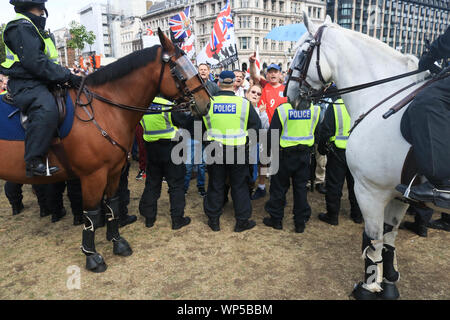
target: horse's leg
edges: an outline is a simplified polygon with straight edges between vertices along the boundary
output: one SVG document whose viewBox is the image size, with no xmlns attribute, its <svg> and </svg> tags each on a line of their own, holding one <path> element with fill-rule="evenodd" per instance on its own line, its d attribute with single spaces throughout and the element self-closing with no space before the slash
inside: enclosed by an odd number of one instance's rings
<svg viewBox="0 0 450 320">
<path fill-rule="evenodd" d="M 108 179 L 108 184 L 106 188 L 106 195 L 107 199 L 105 203 L 106 207 L 106 223 L 107 229 L 106 236 L 107 240 L 113 242 L 113 253 L 120 256 L 129 256 L 132 254 L 132 250 L 130 246 L 126 240 L 120 235 L 119 230 L 119 210 L 120 206 L 119 201 L 119 197 L 116 193 L 118 189 L 118 185 L 120 180 L 121 173 L 119 170 L 119 173 L 114 175 Z"/>
<path fill-rule="evenodd" d="M 395 240 L 398 232 L 398 228 L 409 205 L 395 199 L 392 199 L 386 207 L 384 218 L 384 236 L 383 234 L 384 245 L 382 254 L 383 260 L 383 281 L 382 285 L 383 291 L 381 295 L 382 299 L 398 299 L 399 293 L 395 283 L 400 279 L 400 275 L 397 269 L 397 263 L 395 247 Z"/>
<path fill-rule="evenodd" d="M 86 268 L 90 271 L 98 273 L 103 272 L 107 269 L 107 267 L 102 256 L 96 252 L 95 245 L 95 229 L 104 226 L 105 222 L 105 216 L 100 206 L 106 184 L 106 174 L 105 170 L 100 170 L 88 176 L 80 177 L 82 189 L 84 228 L 82 236 L 82 251 L 86 256 Z"/>
<path fill-rule="evenodd" d="M 382 251 L 383 247 L 383 233 L 384 211 L 388 199 L 387 195 L 371 187 L 367 188 L 359 181 L 355 181 L 355 192 L 365 223 L 365 230 L 363 234 L 362 249 L 365 262 L 365 277 L 364 281 L 359 283 L 354 289 L 352 293 L 355 298 L 367 300 L 372 299 L 377 299 L 378 293 L 382 291 L 381 285 L 382 281 L 383 271 Z"/>
</svg>

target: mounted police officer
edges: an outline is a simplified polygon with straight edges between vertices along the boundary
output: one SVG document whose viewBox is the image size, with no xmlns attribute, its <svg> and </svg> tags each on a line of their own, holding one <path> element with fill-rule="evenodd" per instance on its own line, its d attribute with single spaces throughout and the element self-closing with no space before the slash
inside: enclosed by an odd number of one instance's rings
<svg viewBox="0 0 450 320">
<path fill-rule="evenodd" d="M 208 144 L 205 148 L 206 157 L 211 156 L 211 159 L 206 159 L 209 177 L 207 194 L 204 200 L 204 211 L 208 218 L 208 226 L 215 232 L 220 231 L 220 216 L 222 212 L 225 195 L 225 184 L 227 176 L 229 179 L 235 214 L 236 222 L 234 232 L 241 232 L 252 228 L 257 224 L 252 220 L 250 220 L 252 209 L 248 184 L 250 177 L 248 158 L 248 150 L 246 146 L 248 142 L 248 129 L 257 130 L 261 129 L 261 122 L 258 115 L 247 99 L 235 95 L 234 88 L 235 74 L 231 71 L 223 71 L 219 76 L 219 86 L 220 90 L 211 102 L 211 107 L 208 114 L 203 118 Z"/>
<path fill-rule="evenodd" d="M 187 125 L 186 121 L 193 119 L 184 114 L 167 112 L 161 111 L 162 112 L 146 114 L 141 121 L 144 133 L 143 137 L 147 153 L 147 162 L 145 187 L 139 205 L 140 214 L 145 217 L 145 226 L 149 228 L 153 226 L 156 220 L 157 210 L 157 202 L 160 196 L 163 179 L 165 178 L 169 187 L 170 205 L 170 212 L 172 220 L 172 229 L 176 230 L 188 225 L 192 220 L 188 217 L 184 217 L 185 201 L 184 183 L 185 171 L 185 167 L 184 163 L 176 164 L 171 159 L 172 148 L 178 143 L 172 140 L 176 137 L 178 129 L 177 126 L 186 127 Z M 163 110 L 173 103 L 160 97 L 156 97 L 153 102 L 152 107 L 160 108 Z"/>
<path fill-rule="evenodd" d="M 38 176 L 43 176 L 47 174 L 47 169 L 44 161 L 58 123 L 58 113 L 55 100 L 48 88 L 49 85 L 63 84 L 67 82 L 73 87 L 77 87 L 81 82 L 81 77 L 71 74 L 70 70 L 57 64 L 58 52 L 50 35 L 44 31 L 48 13 L 45 7 L 46 0 L 10 0 L 17 14 L 15 18 L 9 22 L 5 28 L 3 36 L 6 52 L 6 59 L 1 65 L 1 72 L 9 76 L 9 91 L 15 104 L 28 118 L 25 141 L 25 151 L 26 173 L 27 177 Z M 58 171 L 57 167 L 51 166 L 49 170 L 51 175 Z"/>
<path fill-rule="evenodd" d="M 319 214 L 319 219 L 332 225 L 338 225 L 338 218 L 343 186 L 346 179 L 351 209 L 350 216 L 355 223 L 362 223 L 362 215 L 355 196 L 354 189 L 354 180 L 346 162 L 345 152 L 351 123 L 351 119 L 345 106 L 344 101 L 339 97 L 335 97 L 332 106 L 328 107 L 325 113 L 324 118 L 319 131 L 319 137 L 318 150 L 320 154 L 327 155 L 326 174 L 326 192 L 325 197 L 326 201 L 327 213 L 323 213 Z M 326 92 L 329 93 L 338 89 L 333 87 Z"/>
<path fill-rule="evenodd" d="M 308 203 L 307 198 L 307 183 L 310 177 L 310 161 L 315 139 L 315 130 L 319 120 L 320 112 L 320 107 L 312 104 L 309 109 L 303 110 L 295 110 L 290 103 L 284 103 L 276 108 L 270 125 L 268 141 L 272 140 L 271 136 L 276 132 L 280 132 L 280 137 L 279 144 L 280 148 L 279 159 L 279 171 L 271 177 L 270 194 L 270 199 L 265 205 L 265 209 L 271 216 L 263 219 L 263 223 L 267 226 L 280 230 L 282 229 L 282 220 L 284 216 L 284 210 L 286 203 L 286 194 L 290 186 L 290 181 L 292 178 L 294 204 L 293 209 L 295 229 L 295 233 L 303 233 L 307 222 L 311 215 L 311 208 Z M 269 150 L 274 149 L 270 145 Z"/>
<path fill-rule="evenodd" d="M 432 201 L 437 206 L 450 209 L 450 124 L 450 75 L 435 82 L 418 94 L 405 113 L 401 125 L 403 134 L 406 140 L 412 144 L 415 159 L 418 166 L 418 172 L 426 177 L 428 181 L 417 186 L 412 187 L 409 194 L 410 199 L 426 202 Z M 450 27 L 448 27 L 444 34 L 437 38 L 432 44 L 428 52 L 422 56 L 419 62 L 419 70 L 429 70 L 436 73 L 434 62 L 440 59 L 450 58 Z M 405 194 L 407 185 L 398 185 L 397 190 Z"/>
</svg>

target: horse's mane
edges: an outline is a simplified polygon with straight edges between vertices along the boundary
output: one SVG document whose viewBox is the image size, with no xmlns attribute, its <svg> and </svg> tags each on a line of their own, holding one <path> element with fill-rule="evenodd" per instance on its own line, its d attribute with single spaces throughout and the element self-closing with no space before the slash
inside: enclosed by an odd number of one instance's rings
<svg viewBox="0 0 450 320">
<path fill-rule="evenodd" d="M 142 67 L 155 60 L 157 55 L 157 51 L 161 46 L 156 44 L 155 46 L 134 52 L 126 56 L 121 58 L 113 63 L 101 68 L 93 73 L 87 76 L 85 82 L 88 85 L 96 86 L 104 84 L 108 82 L 113 81 L 125 76 L 133 71 Z"/>
</svg>

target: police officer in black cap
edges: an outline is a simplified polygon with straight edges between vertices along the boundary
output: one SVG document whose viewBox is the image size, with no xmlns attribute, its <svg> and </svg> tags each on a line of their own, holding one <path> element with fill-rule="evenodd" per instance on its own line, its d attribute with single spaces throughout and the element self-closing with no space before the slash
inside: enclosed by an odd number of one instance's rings
<svg viewBox="0 0 450 320">
<path fill-rule="evenodd" d="M 401 125 L 403 136 L 412 145 L 415 159 L 419 169 L 419 173 L 425 176 L 428 181 L 417 186 L 412 187 L 409 194 L 409 198 L 419 201 L 428 202 L 432 201 L 437 206 L 450 209 L 450 124 L 450 75 L 433 83 L 418 94 L 405 113 Z M 437 38 L 432 44 L 428 52 L 423 55 L 419 62 L 419 70 L 429 70 L 434 73 L 439 71 L 433 63 L 438 60 L 450 58 L 450 27 L 448 27 L 444 34 Z M 404 185 L 399 185 L 396 189 L 404 194 L 408 186 Z"/>
<path fill-rule="evenodd" d="M 9 0 L 18 15 L 5 26 L 3 39 L 6 51 L 6 59 L 1 65 L 0 72 L 9 76 L 9 90 L 14 102 L 28 118 L 28 122 L 25 140 L 25 151 L 26 173 L 27 177 L 38 176 L 43 176 L 47 174 L 46 166 L 44 161 L 54 133 L 57 127 L 58 113 L 55 100 L 48 88 L 49 85 L 63 84 L 68 82 L 71 87 L 79 87 L 82 78 L 72 74 L 70 70 L 57 64 L 58 52 L 50 35 L 44 30 L 48 13 L 45 7 L 46 0 Z M 50 174 L 53 174 L 59 170 L 56 166 L 50 166 Z"/>
</svg>

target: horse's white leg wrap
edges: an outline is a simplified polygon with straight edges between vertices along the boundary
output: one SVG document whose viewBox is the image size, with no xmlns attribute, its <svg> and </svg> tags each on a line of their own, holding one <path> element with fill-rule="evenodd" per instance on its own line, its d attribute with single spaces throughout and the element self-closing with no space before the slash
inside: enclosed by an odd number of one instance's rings
<svg viewBox="0 0 450 320">
<path fill-rule="evenodd" d="M 383 262 L 382 258 L 383 240 L 377 240 L 371 239 L 364 231 L 363 236 L 363 247 L 362 245 L 363 253 L 362 257 L 365 261 L 365 279 L 363 285 L 364 288 L 372 292 L 378 292 L 382 291 L 381 285 L 383 278 Z"/>
</svg>

